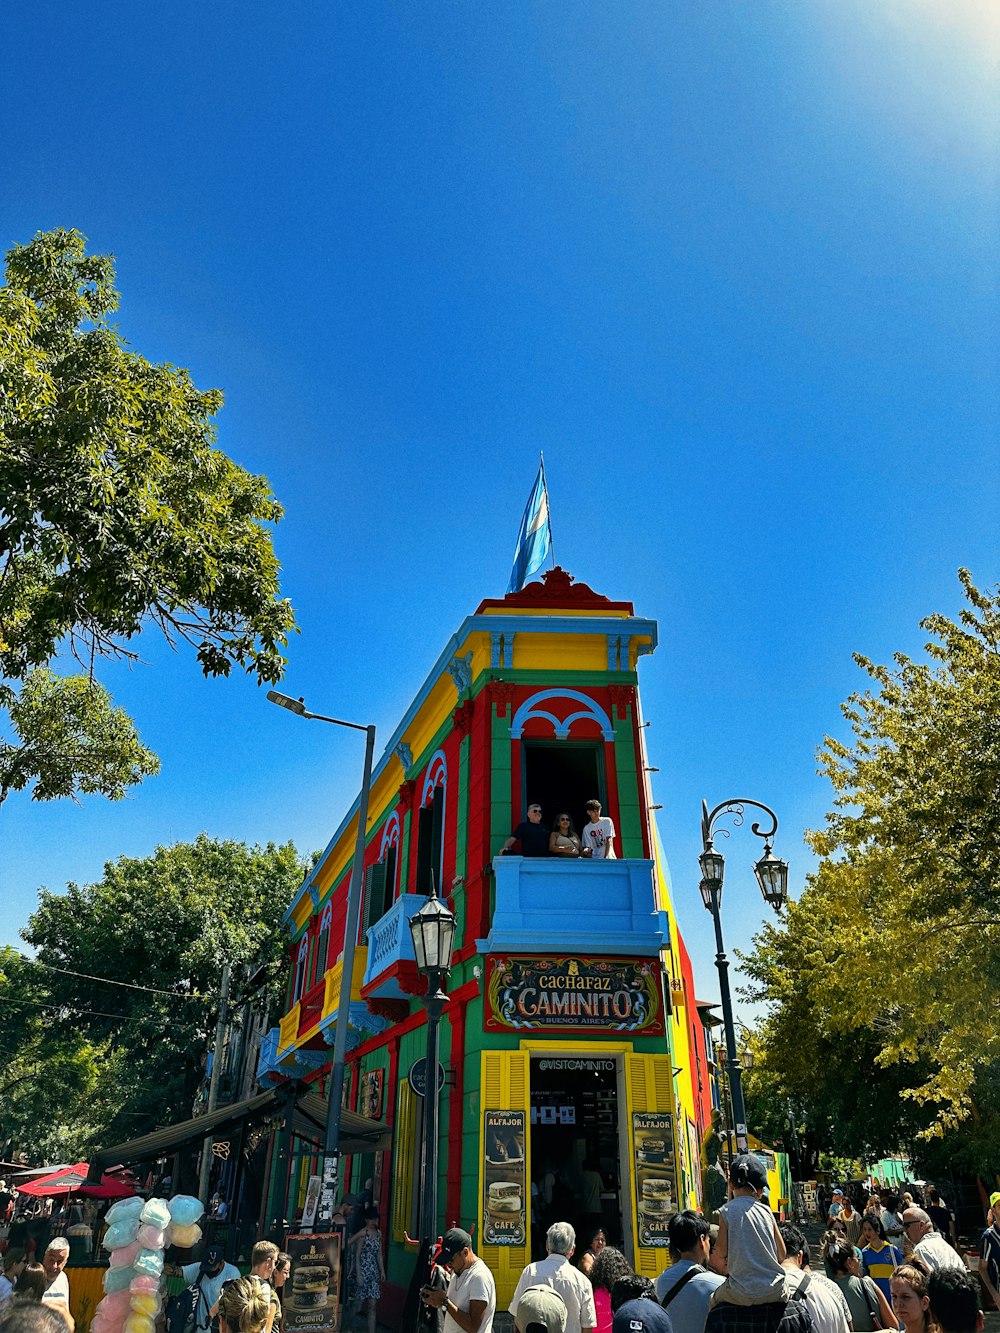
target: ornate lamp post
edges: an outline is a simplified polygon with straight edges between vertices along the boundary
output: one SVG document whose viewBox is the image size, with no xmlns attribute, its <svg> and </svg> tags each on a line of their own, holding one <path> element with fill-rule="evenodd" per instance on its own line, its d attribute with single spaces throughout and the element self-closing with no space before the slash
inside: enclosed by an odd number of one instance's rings
<svg viewBox="0 0 1000 1333">
<path fill-rule="evenodd" d="M 755 821 L 750 830 L 764 841 L 764 854 L 753 869 L 765 901 L 777 911 L 787 902 L 787 864 L 771 853 L 771 840 L 779 827 L 777 817 L 770 808 L 754 800 L 739 798 L 723 802 L 710 812 L 703 800 L 702 811 L 703 851 L 699 858 L 702 877 L 700 891 L 705 907 L 712 913 L 717 947 L 716 964 L 719 975 L 726 1041 L 728 1077 L 738 1152 L 743 1154 L 748 1148 L 746 1120 L 741 1077 L 741 1065 L 737 1053 L 734 1021 L 728 975 L 728 962 L 724 949 L 720 912 L 725 857 L 714 848 L 715 822 L 722 815 L 732 815 L 736 826 L 742 825 L 746 806 L 750 806 L 765 812 L 772 821 L 771 827 L 763 832 Z M 720 828 L 719 833 L 727 838 L 730 831 Z"/>
<path fill-rule="evenodd" d="M 413 940 L 417 969 L 427 980 L 427 1037 L 424 1106 L 424 1171 L 421 1214 L 421 1255 L 426 1245 L 428 1255 L 437 1237 L 438 1115 L 439 1093 L 437 1073 L 439 1062 L 439 1021 L 448 997 L 441 985 L 450 973 L 456 921 L 454 915 L 438 897 L 432 875 L 430 893 L 426 902 L 409 922 Z"/>
<path fill-rule="evenodd" d="M 318 1210 L 319 1231 L 327 1229 L 333 1215 L 339 1178 L 339 1148 L 348 1020 L 353 980 L 353 967 L 363 889 L 365 841 L 376 731 L 374 724 L 366 726 L 308 712 L 302 698 L 296 699 L 271 689 L 267 694 L 267 700 L 301 717 L 366 732 L 366 747 L 362 783 L 359 799 L 357 832 L 347 902 L 340 988 L 331 1072 L 327 1092 L 328 1100 L 324 1147 L 323 1183 Z"/>
</svg>

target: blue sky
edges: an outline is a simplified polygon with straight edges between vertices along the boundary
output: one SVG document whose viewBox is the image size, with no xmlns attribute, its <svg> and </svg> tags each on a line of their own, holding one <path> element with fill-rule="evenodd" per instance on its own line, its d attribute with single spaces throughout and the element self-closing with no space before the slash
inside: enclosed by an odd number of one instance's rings
<svg viewBox="0 0 1000 1333">
<path fill-rule="evenodd" d="M 801 831 L 820 824 L 831 797 L 813 758 L 825 732 L 843 733 L 838 704 L 863 681 L 850 655 L 919 651 L 921 615 L 959 609 L 958 565 L 986 584 L 997 580 L 998 162 L 1000 19 L 989 3 L 871 0 L 465 3 L 125 6 L 22 6 L 4 21 L 6 138 L 0 204 L 2 248 L 52 226 L 75 226 L 118 260 L 122 331 L 146 356 L 188 366 L 199 386 L 225 390 L 219 443 L 244 466 L 267 475 L 288 513 L 275 538 L 302 631 L 291 643 L 286 687 L 316 708 L 391 731 L 448 636 L 484 596 L 502 594 L 539 450 L 545 450 L 557 559 L 576 576 L 660 622 L 660 649 L 640 667 L 660 827 L 702 994 L 715 994 L 709 919 L 696 896 L 699 802 L 746 794 L 775 806 L 796 892 L 810 866 Z M 272 709 L 249 680 L 203 682 L 194 661 L 144 637 L 141 668 L 109 667 L 104 677 L 163 760 L 163 772 L 122 803 L 35 804 L 14 795 L 0 810 L 2 938 L 14 942 L 40 888 L 97 879 L 104 861 L 198 834 L 321 847 L 358 788 L 361 739 Z M 744 947 L 765 911 L 750 874 L 756 840 L 742 832 L 727 844 L 726 943 Z"/>
</svg>

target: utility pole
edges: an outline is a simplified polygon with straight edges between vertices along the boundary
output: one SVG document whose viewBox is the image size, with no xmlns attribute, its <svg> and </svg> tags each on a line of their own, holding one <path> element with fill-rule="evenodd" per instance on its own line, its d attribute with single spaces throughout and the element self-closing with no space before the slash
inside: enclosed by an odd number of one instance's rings
<svg viewBox="0 0 1000 1333">
<path fill-rule="evenodd" d="M 218 1017 L 213 1050 L 212 1068 L 209 1087 L 207 1115 L 216 1108 L 222 1059 L 222 1049 L 228 1017 L 228 1007 L 230 983 L 230 965 L 227 960 L 223 966 Z M 213 1143 L 213 1137 L 209 1134 L 203 1142 L 199 1179 L 198 1197 L 207 1207 Z"/>
</svg>

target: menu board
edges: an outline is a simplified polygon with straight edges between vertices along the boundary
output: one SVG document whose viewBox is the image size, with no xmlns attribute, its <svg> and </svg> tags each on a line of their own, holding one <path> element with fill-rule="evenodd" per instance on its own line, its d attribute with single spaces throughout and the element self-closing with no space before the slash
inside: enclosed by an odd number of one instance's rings
<svg viewBox="0 0 1000 1333">
<path fill-rule="evenodd" d="M 676 1189 L 676 1163 L 672 1114 L 651 1113 L 633 1113 L 633 1145 L 635 1165 L 636 1195 L 639 1245 L 645 1247 L 662 1247 L 668 1245 L 667 1226 L 670 1216 L 677 1210 Z"/>
<path fill-rule="evenodd" d="M 523 1110 L 486 1110 L 484 1114 L 483 1229 L 483 1242 L 488 1245 L 505 1246 L 524 1246 L 527 1238 L 526 1213 L 527 1183 L 525 1150 L 526 1116 Z"/>
<path fill-rule="evenodd" d="M 338 1233 L 305 1235 L 289 1235 L 285 1246 L 292 1260 L 290 1275 L 286 1282 L 283 1315 L 284 1327 L 289 1330 L 308 1330 L 312 1333 L 328 1330 L 332 1333 L 338 1323 L 342 1236 Z"/>
</svg>

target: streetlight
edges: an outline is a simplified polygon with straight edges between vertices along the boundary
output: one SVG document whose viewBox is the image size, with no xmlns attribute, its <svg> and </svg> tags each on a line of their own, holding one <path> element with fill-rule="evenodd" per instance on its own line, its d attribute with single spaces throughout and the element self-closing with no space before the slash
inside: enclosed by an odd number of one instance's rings
<svg viewBox="0 0 1000 1333">
<path fill-rule="evenodd" d="M 342 958 L 341 977 L 331 1074 L 327 1091 L 328 1099 L 324 1147 L 323 1184 L 317 1213 L 320 1231 L 331 1224 L 338 1185 L 342 1104 L 348 1020 L 353 982 L 353 968 L 363 887 L 365 840 L 376 731 L 374 724 L 366 726 L 307 711 L 303 698 L 296 699 L 274 690 L 268 690 L 267 700 L 307 720 L 317 720 L 367 733 L 362 785 L 359 800 L 357 834 L 349 886 Z"/>
<path fill-rule="evenodd" d="M 702 802 L 702 827 L 703 851 L 699 858 L 702 877 L 699 888 L 705 906 L 712 914 L 717 945 L 716 964 L 718 971 L 725 1029 L 728 1073 L 738 1152 L 743 1153 L 748 1150 L 746 1119 L 741 1078 L 741 1066 L 737 1054 L 734 1022 L 728 976 L 728 962 L 724 949 L 720 910 L 725 858 L 713 845 L 715 820 L 721 815 L 732 814 L 736 825 L 741 826 L 747 805 L 764 811 L 774 823 L 763 833 L 758 823 L 751 824 L 751 831 L 764 840 L 764 855 L 753 868 L 765 900 L 777 911 L 787 902 L 787 863 L 771 855 L 771 840 L 779 827 L 777 817 L 771 809 L 754 800 L 739 798 L 725 801 L 709 813 L 706 802 Z M 723 836 L 729 836 L 729 830 L 721 829 Z"/>
<path fill-rule="evenodd" d="M 424 1101 L 424 1173 L 421 1215 L 421 1257 L 426 1245 L 428 1258 L 437 1233 L 438 1109 L 439 1022 L 447 997 L 441 983 L 450 974 L 456 917 L 438 897 L 432 873 L 428 899 L 409 922 L 414 948 L 417 969 L 427 980 L 427 1035 Z M 418 1256 L 418 1269 L 422 1260 Z"/>
</svg>

